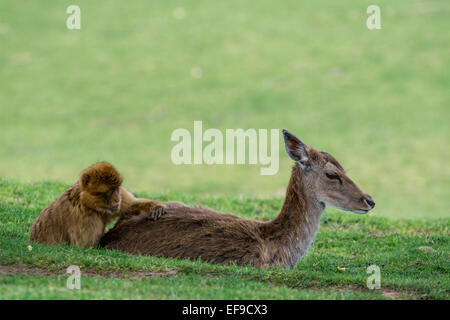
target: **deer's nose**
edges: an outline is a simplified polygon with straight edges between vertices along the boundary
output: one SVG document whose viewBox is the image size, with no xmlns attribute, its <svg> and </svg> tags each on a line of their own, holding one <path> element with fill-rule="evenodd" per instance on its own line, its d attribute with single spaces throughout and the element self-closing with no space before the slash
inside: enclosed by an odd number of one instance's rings
<svg viewBox="0 0 450 320">
<path fill-rule="evenodd" d="M 371 207 L 371 209 L 375 207 L 375 202 L 371 199 L 366 199 L 367 204 Z"/>
</svg>

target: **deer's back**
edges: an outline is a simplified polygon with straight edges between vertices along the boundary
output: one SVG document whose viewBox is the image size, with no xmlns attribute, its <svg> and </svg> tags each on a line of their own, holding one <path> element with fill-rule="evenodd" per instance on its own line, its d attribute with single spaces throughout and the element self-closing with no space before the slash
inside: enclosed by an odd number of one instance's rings
<svg viewBox="0 0 450 320">
<path fill-rule="evenodd" d="M 165 215 L 155 221 L 143 215 L 122 218 L 102 239 L 100 245 L 110 249 L 114 249 L 135 254 L 180 258 L 201 259 L 205 261 L 216 263 L 224 263 L 235 262 L 239 264 L 251 264 L 257 266 L 263 265 L 266 258 L 263 253 L 263 241 L 260 234 L 260 222 L 240 218 L 234 215 L 219 213 L 206 208 L 194 207 L 187 206 L 178 202 L 168 202 Z"/>
</svg>

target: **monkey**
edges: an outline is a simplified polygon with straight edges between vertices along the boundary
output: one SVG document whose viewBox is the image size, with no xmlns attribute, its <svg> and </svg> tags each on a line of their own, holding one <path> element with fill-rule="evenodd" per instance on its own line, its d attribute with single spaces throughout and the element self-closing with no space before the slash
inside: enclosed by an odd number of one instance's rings
<svg viewBox="0 0 450 320">
<path fill-rule="evenodd" d="M 86 169 L 82 172 L 79 180 L 45 208 L 41 212 L 32 225 L 29 241 L 51 245 L 60 244 L 75 245 L 85 247 L 98 247 L 99 242 L 106 230 L 106 226 L 112 221 L 125 215 L 137 215 L 145 213 L 155 220 L 165 213 L 164 206 L 161 202 L 136 197 L 122 186 L 122 177 L 114 166 L 106 162 L 99 162 Z"/>
</svg>

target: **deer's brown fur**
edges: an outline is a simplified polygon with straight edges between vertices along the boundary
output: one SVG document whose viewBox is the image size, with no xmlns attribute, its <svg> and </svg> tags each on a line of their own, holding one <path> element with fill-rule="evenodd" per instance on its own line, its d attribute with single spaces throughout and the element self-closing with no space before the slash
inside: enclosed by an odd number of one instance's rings
<svg viewBox="0 0 450 320">
<path fill-rule="evenodd" d="M 188 206 L 178 202 L 166 202 L 166 215 L 154 222 L 145 215 L 136 216 L 124 215 L 111 230 L 103 236 L 100 245 L 110 249 L 115 249 L 131 253 L 176 258 L 199 259 L 214 263 L 235 263 L 241 265 L 249 264 L 258 267 L 274 266 L 287 267 L 294 267 L 298 261 L 306 252 L 315 237 L 321 215 L 325 207 L 325 203 L 356 212 L 366 212 L 371 209 L 373 200 L 359 189 L 346 175 L 342 167 L 332 156 L 309 147 L 287 131 L 283 131 L 287 152 L 296 162 L 293 168 L 284 203 L 278 216 L 270 222 L 262 222 L 241 218 L 234 215 L 221 213 L 205 208 Z"/>
</svg>

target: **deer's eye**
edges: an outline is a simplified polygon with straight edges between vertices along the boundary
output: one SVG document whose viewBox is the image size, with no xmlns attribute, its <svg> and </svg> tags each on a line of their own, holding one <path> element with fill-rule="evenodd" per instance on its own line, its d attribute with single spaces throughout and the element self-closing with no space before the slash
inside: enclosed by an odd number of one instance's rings
<svg viewBox="0 0 450 320">
<path fill-rule="evenodd" d="M 339 184 L 342 184 L 342 181 L 340 177 L 339 176 L 339 175 L 332 173 L 326 173 L 327 178 L 328 178 L 332 180 L 337 180 L 341 183 Z"/>
</svg>

